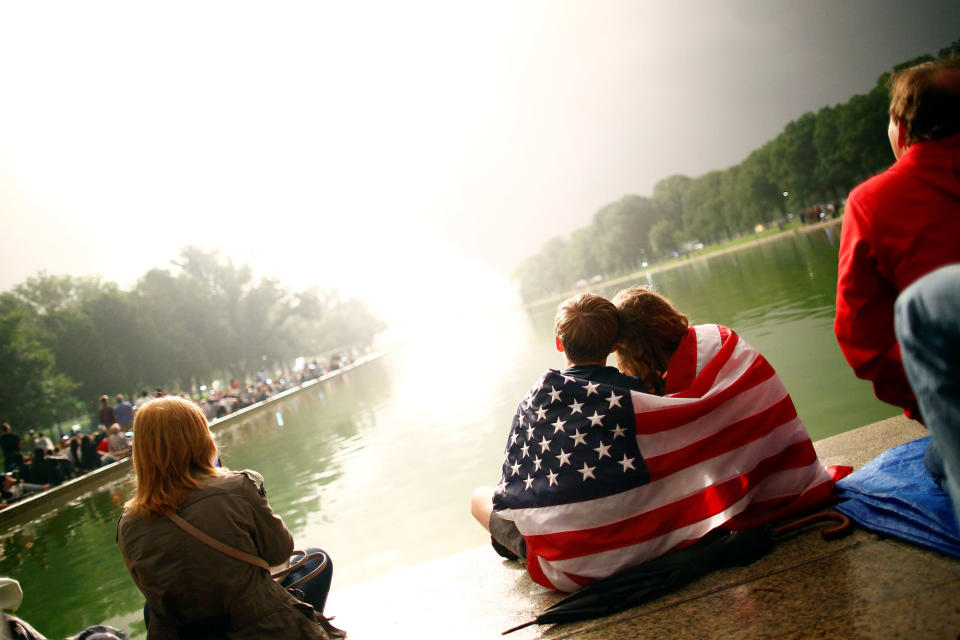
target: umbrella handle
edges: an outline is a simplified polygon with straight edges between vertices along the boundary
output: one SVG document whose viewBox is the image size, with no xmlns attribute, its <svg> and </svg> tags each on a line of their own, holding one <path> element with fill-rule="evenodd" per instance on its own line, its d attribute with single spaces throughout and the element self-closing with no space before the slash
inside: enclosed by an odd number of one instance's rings
<svg viewBox="0 0 960 640">
<path fill-rule="evenodd" d="M 830 540 L 841 537 L 847 534 L 851 531 L 852 527 L 851 521 L 846 515 L 833 511 L 828 511 L 807 516 L 773 529 L 772 532 L 777 535 L 796 530 L 817 522 L 830 521 L 837 522 L 836 526 L 823 529 L 821 532 L 823 539 Z"/>
<path fill-rule="evenodd" d="M 526 622 L 502 632 L 501 635 L 506 635 L 532 625 L 537 624 L 537 620 L 531 620 Z"/>
</svg>

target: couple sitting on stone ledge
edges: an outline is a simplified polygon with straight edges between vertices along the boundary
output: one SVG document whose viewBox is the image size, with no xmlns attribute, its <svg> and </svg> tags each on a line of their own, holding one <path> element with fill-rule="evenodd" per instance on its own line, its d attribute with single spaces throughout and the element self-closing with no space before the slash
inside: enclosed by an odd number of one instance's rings
<svg viewBox="0 0 960 640">
<path fill-rule="evenodd" d="M 763 357 L 730 330 L 716 325 L 691 326 L 665 299 L 643 288 L 619 293 L 613 303 L 587 294 L 560 305 L 556 326 L 557 347 L 567 355 L 567 371 L 548 371 L 522 401 L 515 415 L 498 488 L 478 488 L 472 499 L 472 512 L 506 554 L 524 557 L 533 580 L 565 592 L 689 545 L 718 529 L 738 530 L 793 514 L 829 500 L 838 470 L 827 471 L 820 464 L 785 389 Z M 840 245 L 835 329 L 839 344 L 858 377 L 872 381 L 878 397 L 928 425 L 931 435 L 923 460 L 926 471 L 913 474 L 931 508 L 906 510 L 898 489 L 914 480 L 905 476 L 906 463 L 888 474 L 891 507 L 874 504 L 857 521 L 869 528 L 890 532 L 874 518 L 915 522 L 920 517 L 949 541 L 944 547 L 960 556 L 960 367 L 960 242 L 960 57 L 926 62 L 897 72 L 891 78 L 888 136 L 896 163 L 854 189 L 847 200 Z M 870 471 L 844 481 L 844 492 L 864 493 Z M 620 371 L 604 366 L 609 352 L 615 352 Z M 903 536 L 923 545 L 928 535 Z"/>
<path fill-rule="evenodd" d="M 581 294 L 560 304 L 555 321 L 556 346 L 565 356 L 567 369 L 546 371 L 521 401 L 514 416 L 498 486 L 477 488 L 471 500 L 472 513 L 491 533 L 494 545 L 503 556 L 523 558 L 534 582 L 566 592 L 698 542 L 714 530 L 742 530 L 798 514 L 830 501 L 835 483 L 849 468 L 824 469 L 784 386 L 765 358 L 730 329 L 717 325 L 693 325 L 662 296 L 644 287 L 619 292 L 612 302 L 594 294 Z M 605 365 L 609 353 L 614 352 L 619 369 Z"/>
</svg>

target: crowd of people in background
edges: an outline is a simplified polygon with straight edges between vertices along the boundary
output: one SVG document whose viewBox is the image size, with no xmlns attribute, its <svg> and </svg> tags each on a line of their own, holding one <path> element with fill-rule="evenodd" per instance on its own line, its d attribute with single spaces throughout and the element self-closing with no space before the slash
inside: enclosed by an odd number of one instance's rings
<svg viewBox="0 0 960 640">
<path fill-rule="evenodd" d="M 843 204 L 840 202 L 831 202 L 824 204 L 818 204 L 804 209 L 797 215 L 803 224 L 812 224 L 839 217 Z M 790 218 L 794 214 L 789 214 Z"/>
<path fill-rule="evenodd" d="M 32 494 L 47 490 L 69 480 L 132 455 L 133 442 L 133 421 L 137 410 L 152 399 L 169 395 L 164 389 L 157 387 L 152 394 L 143 389 L 133 404 L 126 400 L 123 394 L 117 394 L 112 405 L 108 395 L 101 396 L 95 423 L 88 432 L 61 436 L 57 442 L 45 432 L 30 428 L 22 438 L 5 422 L 0 427 L 0 448 L 3 454 L 4 470 L 0 487 L 0 509 Z M 315 359 L 304 366 L 299 373 L 274 379 L 265 371 L 258 372 L 251 383 L 243 384 L 233 378 L 227 388 L 208 390 L 205 386 L 193 394 L 182 391 L 171 394 L 196 402 L 210 423 L 243 408 L 268 399 L 276 394 L 309 381 L 349 363 L 349 358 L 334 354 L 325 366 Z"/>
</svg>

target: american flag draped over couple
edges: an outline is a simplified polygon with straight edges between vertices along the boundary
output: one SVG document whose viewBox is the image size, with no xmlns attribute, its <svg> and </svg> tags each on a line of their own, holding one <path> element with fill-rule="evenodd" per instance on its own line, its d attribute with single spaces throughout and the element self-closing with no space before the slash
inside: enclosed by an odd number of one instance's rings
<svg viewBox="0 0 960 640">
<path fill-rule="evenodd" d="M 691 326 L 671 360 L 663 397 L 595 383 L 549 369 L 522 400 L 514 416 L 500 480 L 494 495 L 494 508 L 500 516 L 514 522 L 526 541 L 528 570 L 535 582 L 566 592 L 691 543 L 717 528 L 744 529 L 804 511 L 830 500 L 835 480 L 850 469 L 826 469 L 820 463 L 786 389 L 764 357 L 727 327 L 715 325 Z"/>
</svg>

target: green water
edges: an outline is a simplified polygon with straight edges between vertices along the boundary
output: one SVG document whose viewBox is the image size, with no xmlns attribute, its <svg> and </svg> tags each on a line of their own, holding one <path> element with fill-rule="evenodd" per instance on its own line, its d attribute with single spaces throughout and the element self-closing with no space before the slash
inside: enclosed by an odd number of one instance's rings
<svg viewBox="0 0 960 640">
<path fill-rule="evenodd" d="M 383 358 L 289 398 L 217 433 L 227 467 L 256 469 L 264 475 L 271 504 L 283 518 L 301 546 L 319 546 L 330 552 L 335 564 L 334 588 L 483 544 L 488 539 L 468 515 L 467 498 L 475 485 L 496 483 L 510 419 L 518 399 L 545 368 L 563 365 L 552 341 L 553 306 L 526 311 L 503 308 L 483 298 L 423 319 L 404 347 Z M 837 253 L 837 228 L 800 234 L 656 274 L 649 280 L 695 322 L 715 322 L 729 326 L 764 353 L 784 380 L 812 437 L 817 439 L 896 414 L 895 410 L 873 399 L 869 384 L 853 378 L 832 335 Z M 19 613 L 49 637 L 62 637 L 94 623 L 111 623 L 142 637 L 141 598 L 127 574 L 113 540 L 120 505 L 129 493 L 129 482 L 120 482 L 2 535 L 0 574 L 20 579 L 26 597 Z"/>
</svg>

